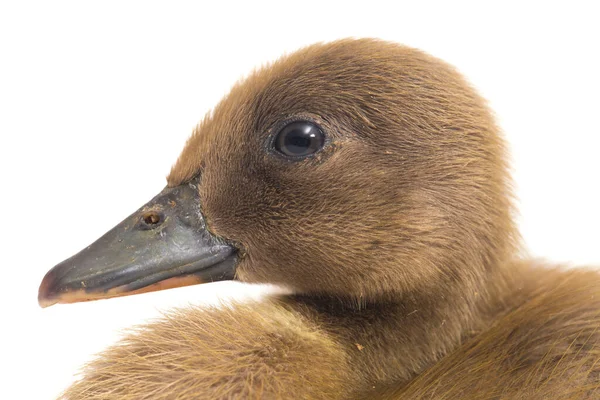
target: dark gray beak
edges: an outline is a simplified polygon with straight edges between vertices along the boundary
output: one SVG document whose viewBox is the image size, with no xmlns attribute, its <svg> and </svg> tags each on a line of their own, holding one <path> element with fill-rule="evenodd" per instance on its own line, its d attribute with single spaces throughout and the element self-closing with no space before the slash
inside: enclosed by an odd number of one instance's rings
<svg viewBox="0 0 600 400">
<path fill-rule="evenodd" d="M 237 249 L 209 233 L 200 210 L 200 202 L 196 180 L 174 188 L 166 188 L 149 202 L 85 249 L 51 269 L 45 276 L 40 285 L 38 299 L 40 306 L 45 307 L 58 303 L 69 303 L 127 295 L 193 284 L 234 279 Z"/>
</svg>

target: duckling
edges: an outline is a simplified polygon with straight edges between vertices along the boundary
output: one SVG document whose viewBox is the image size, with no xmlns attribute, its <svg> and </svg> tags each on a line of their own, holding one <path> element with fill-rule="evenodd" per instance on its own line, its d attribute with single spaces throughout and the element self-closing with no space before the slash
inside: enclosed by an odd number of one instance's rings
<svg viewBox="0 0 600 400">
<path fill-rule="evenodd" d="M 395 398 L 410 399 L 548 399 L 599 398 L 600 386 L 600 275 L 594 270 L 568 270 L 524 258 L 512 216 L 514 211 L 504 141 L 485 102 L 456 70 L 440 60 L 410 47 L 373 39 L 348 39 L 304 48 L 256 71 L 237 85 L 195 129 L 167 178 L 168 185 L 161 193 L 90 246 L 51 269 L 40 284 L 39 301 L 42 306 L 126 295 L 190 284 L 227 280 L 280 285 L 290 292 L 260 301 L 213 308 L 176 309 L 159 320 L 140 327 L 85 366 L 81 379 L 64 392 L 64 399 L 218 399 L 225 398 L 306 399 Z"/>
</svg>

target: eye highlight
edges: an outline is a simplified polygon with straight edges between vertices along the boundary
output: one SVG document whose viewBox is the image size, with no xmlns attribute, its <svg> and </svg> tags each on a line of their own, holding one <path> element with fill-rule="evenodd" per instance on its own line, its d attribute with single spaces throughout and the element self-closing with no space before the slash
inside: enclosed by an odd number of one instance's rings
<svg viewBox="0 0 600 400">
<path fill-rule="evenodd" d="M 325 145 L 325 136 L 321 129 L 313 123 L 308 121 L 295 121 L 287 125 L 281 129 L 275 138 L 273 146 L 276 151 L 288 157 L 300 158 L 308 156 L 320 150 Z"/>
</svg>

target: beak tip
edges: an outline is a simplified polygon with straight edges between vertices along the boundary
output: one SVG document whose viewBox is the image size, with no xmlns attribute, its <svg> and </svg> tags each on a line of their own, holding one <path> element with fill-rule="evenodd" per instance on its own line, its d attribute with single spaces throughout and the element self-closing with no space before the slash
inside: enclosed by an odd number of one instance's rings
<svg viewBox="0 0 600 400">
<path fill-rule="evenodd" d="M 57 303 L 55 294 L 53 290 L 55 280 L 54 275 L 51 269 L 44 277 L 40 285 L 38 292 L 38 303 L 40 307 L 45 308 Z"/>
</svg>

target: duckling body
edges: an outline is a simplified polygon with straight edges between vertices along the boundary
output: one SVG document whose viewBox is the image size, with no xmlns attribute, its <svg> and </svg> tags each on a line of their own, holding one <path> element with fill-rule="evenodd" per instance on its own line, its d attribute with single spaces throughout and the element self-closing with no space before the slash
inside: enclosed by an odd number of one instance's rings
<svg viewBox="0 0 600 400">
<path fill-rule="evenodd" d="M 285 286 L 295 294 L 215 309 L 185 309 L 140 328 L 87 366 L 81 379 L 63 394 L 68 399 L 365 398 L 590 398 L 600 395 L 600 275 L 593 271 L 559 269 L 519 258 L 519 236 L 514 226 L 504 143 L 484 102 L 452 67 L 417 50 L 376 40 L 345 40 L 311 46 L 258 71 L 236 86 L 195 131 L 168 177 L 168 188 L 124 223 L 126 233 L 140 228 L 140 235 L 176 235 L 190 225 L 196 228 L 189 236 L 176 236 L 171 242 L 200 243 L 208 249 L 201 256 L 218 254 L 219 279 L 234 279 Z M 40 302 L 74 301 L 145 289 L 138 281 L 152 275 L 173 279 L 173 268 L 156 270 L 154 258 L 139 265 L 153 272 L 132 282 L 112 260 L 98 272 L 93 265 L 69 281 L 74 264 L 60 264 L 45 278 L 40 289 Z M 75 257 L 97 259 L 104 246 L 114 246 L 114 231 Z M 210 267 L 203 260 L 201 275 L 205 280 Z M 166 281 L 143 280 L 148 286 Z M 169 225 L 184 218 L 185 225 Z"/>
<path fill-rule="evenodd" d="M 174 312 L 164 319 L 147 325 L 107 351 L 87 366 L 84 377 L 66 391 L 65 398 L 85 399 L 255 398 L 484 399 L 594 399 L 600 390 L 598 361 L 599 281 L 596 272 L 577 271 L 537 271 L 494 300 L 498 302 L 464 326 L 451 311 L 443 320 L 420 302 L 358 306 L 331 299 L 286 296 L 258 303 L 238 304 L 222 309 L 191 308 Z"/>
</svg>

